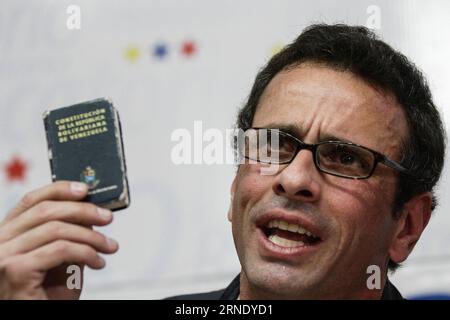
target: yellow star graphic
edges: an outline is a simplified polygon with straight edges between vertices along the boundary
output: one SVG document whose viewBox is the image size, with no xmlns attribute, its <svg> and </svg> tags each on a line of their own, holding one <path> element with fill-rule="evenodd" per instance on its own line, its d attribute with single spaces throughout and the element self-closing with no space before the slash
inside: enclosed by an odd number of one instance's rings
<svg viewBox="0 0 450 320">
<path fill-rule="evenodd" d="M 139 58 L 140 54 L 140 50 L 135 46 L 129 46 L 125 51 L 124 55 L 126 60 L 127 59 L 130 62 L 134 62 Z"/>
<path fill-rule="evenodd" d="M 278 53 L 283 49 L 284 45 L 283 45 L 280 43 L 277 44 L 273 46 L 272 47 L 270 51 L 270 55 L 271 57 Z"/>
</svg>

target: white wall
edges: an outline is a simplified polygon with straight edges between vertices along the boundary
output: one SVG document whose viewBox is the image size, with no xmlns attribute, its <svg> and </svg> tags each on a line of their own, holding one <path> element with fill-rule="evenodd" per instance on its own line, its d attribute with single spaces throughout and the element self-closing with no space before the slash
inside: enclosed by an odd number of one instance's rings
<svg viewBox="0 0 450 320">
<path fill-rule="evenodd" d="M 0 15 L 0 160 L 2 169 L 0 179 L 0 216 L 4 214 L 24 192 L 50 182 L 50 176 L 41 114 L 44 110 L 104 96 L 112 97 L 121 115 L 131 191 L 132 204 L 129 209 L 115 214 L 115 222 L 104 231 L 119 241 L 121 248 L 117 254 L 107 258 L 108 267 L 104 270 L 87 272 L 84 298 L 159 298 L 180 293 L 214 289 L 225 286 L 239 270 L 226 213 L 229 201 L 229 187 L 234 171 L 233 165 L 204 165 L 176 166 L 170 161 L 171 133 L 176 128 L 192 129 L 194 120 L 202 120 L 204 128 L 219 128 L 224 130 L 232 126 L 237 108 L 241 106 L 249 91 L 255 74 L 271 55 L 274 48 L 291 41 L 311 22 L 344 22 L 352 24 L 366 24 L 371 15 L 366 12 L 372 4 L 380 8 L 381 28 L 379 32 L 385 40 L 412 58 L 429 77 L 436 101 L 443 111 L 445 120 L 449 124 L 450 42 L 450 3 L 446 1 L 257 1 L 160 0 L 148 1 L 45 1 L 3 0 Z M 450 293 L 450 255 L 447 245 L 450 239 L 449 190 L 448 183 L 440 189 L 441 204 L 423 238 L 406 266 L 395 274 L 394 281 L 406 295 L 437 292 Z M 3 171 L 15 154 L 27 164 L 25 181 L 9 181 Z M 66 26 L 66 8 L 73 3 L 81 8 L 81 30 L 68 30 Z M 152 56 L 151 47 L 161 40 L 167 44 L 169 55 L 161 61 Z M 194 40 L 199 50 L 188 59 L 180 53 L 180 46 L 186 40 Z M 141 55 L 133 63 L 123 57 L 128 46 L 136 46 Z M 443 181 L 450 179 L 446 173 Z"/>
</svg>

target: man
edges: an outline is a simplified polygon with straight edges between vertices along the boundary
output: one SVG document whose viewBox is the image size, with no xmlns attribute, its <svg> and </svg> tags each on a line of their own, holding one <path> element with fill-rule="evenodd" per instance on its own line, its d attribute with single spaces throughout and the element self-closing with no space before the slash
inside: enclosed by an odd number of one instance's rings
<svg viewBox="0 0 450 320">
<path fill-rule="evenodd" d="M 248 136 L 263 134 L 277 139 L 251 145 L 246 138 L 238 147 L 245 161 L 240 164 L 231 187 L 231 203 L 228 218 L 231 222 L 236 249 L 242 268 L 241 272 L 226 289 L 202 294 L 172 297 L 176 299 L 401 299 L 401 295 L 387 279 L 388 269 L 394 270 L 410 254 L 428 222 L 436 203 L 432 190 L 440 176 L 444 161 L 445 138 L 442 124 L 427 85 L 419 71 L 403 56 L 378 39 L 366 28 L 341 25 L 313 25 L 305 30 L 294 42 L 272 58 L 258 74 L 248 100 L 238 116 L 238 127 Z M 105 264 L 97 253 L 114 253 L 118 244 L 85 226 L 109 224 L 112 218 L 111 213 L 79 201 L 87 192 L 85 186 L 76 183 L 58 182 L 27 194 L 0 226 L 0 294 L 5 298 L 72 298 L 78 296 L 65 288 L 64 264 L 73 262 L 99 269 Z M 367 270 L 380 270 L 380 286 L 369 286 Z M 262 169 L 277 164 L 277 170 L 272 174 L 262 174 Z M 253 156 L 263 150 L 269 157 Z"/>
</svg>

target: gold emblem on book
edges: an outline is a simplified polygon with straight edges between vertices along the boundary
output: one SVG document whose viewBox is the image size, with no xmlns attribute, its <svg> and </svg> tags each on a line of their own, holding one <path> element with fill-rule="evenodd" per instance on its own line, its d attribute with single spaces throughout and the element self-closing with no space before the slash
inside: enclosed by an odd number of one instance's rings
<svg viewBox="0 0 450 320">
<path fill-rule="evenodd" d="M 94 169 L 90 166 L 87 166 L 83 171 L 81 175 L 81 181 L 85 183 L 89 186 L 89 189 L 92 189 L 96 187 L 100 181 L 101 180 L 96 179 L 96 173 Z"/>
</svg>

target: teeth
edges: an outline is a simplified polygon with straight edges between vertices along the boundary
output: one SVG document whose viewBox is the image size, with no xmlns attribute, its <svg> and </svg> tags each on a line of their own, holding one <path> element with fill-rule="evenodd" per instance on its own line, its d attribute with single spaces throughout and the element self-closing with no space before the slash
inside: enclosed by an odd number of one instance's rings
<svg viewBox="0 0 450 320">
<path fill-rule="evenodd" d="M 288 231 L 293 232 L 297 232 L 299 230 L 299 226 L 294 224 L 288 224 Z"/>
<path fill-rule="evenodd" d="M 271 235 L 269 238 L 270 241 L 275 244 L 280 246 L 287 247 L 295 247 L 304 246 L 304 243 L 301 241 L 295 241 L 283 238 L 276 235 Z"/>
<path fill-rule="evenodd" d="M 277 228 L 279 225 L 278 220 L 272 220 L 269 224 L 269 228 Z"/>
<path fill-rule="evenodd" d="M 311 236 L 315 237 L 316 236 L 302 227 L 296 224 L 292 224 L 285 222 L 287 221 L 279 220 L 273 220 L 269 222 L 268 227 L 271 228 L 279 228 L 279 229 L 297 233 L 302 234 L 306 234 L 306 235 L 311 237 Z"/>
<path fill-rule="evenodd" d="M 303 228 L 299 226 L 299 228 L 297 232 L 301 234 L 304 234 L 308 232 Z"/>
</svg>

